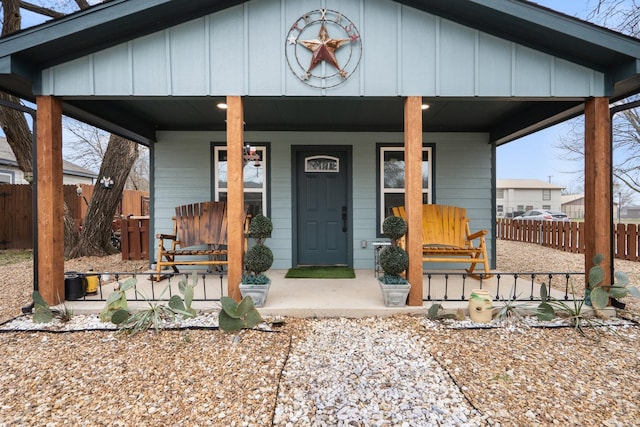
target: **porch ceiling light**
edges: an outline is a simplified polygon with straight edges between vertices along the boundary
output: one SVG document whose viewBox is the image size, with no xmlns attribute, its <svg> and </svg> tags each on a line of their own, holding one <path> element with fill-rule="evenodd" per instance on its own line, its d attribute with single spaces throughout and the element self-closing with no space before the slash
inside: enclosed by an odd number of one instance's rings
<svg viewBox="0 0 640 427">
<path fill-rule="evenodd" d="M 421 107 L 422 110 L 428 110 L 430 107 L 430 105 L 428 104 L 422 104 Z"/>
<path fill-rule="evenodd" d="M 228 107 L 226 103 L 221 102 L 217 104 L 217 108 L 222 109 L 227 109 Z"/>
</svg>

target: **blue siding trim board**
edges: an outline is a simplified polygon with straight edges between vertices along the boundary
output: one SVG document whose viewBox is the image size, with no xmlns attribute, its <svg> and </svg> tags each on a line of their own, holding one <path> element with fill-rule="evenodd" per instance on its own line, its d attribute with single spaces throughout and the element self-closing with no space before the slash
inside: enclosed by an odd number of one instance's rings
<svg viewBox="0 0 640 427">
<path fill-rule="evenodd" d="M 43 94 L 62 96 L 209 96 L 232 95 L 260 96 L 380 96 L 547 97 L 588 97 L 605 95 L 605 74 L 582 66 L 388 0 L 354 1 L 281 0 L 277 1 L 252 1 L 139 38 L 48 69 L 43 72 Z M 348 80 L 335 88 L 319 90 L 306 85 L 290 70 L 285 57 L 285 35 L 292 24 L 302 15 L 323 6 L 342 12 L 357 25 L 362 38 L 363 54 L 359 66 Z"/>
<path fill-rule="evenodd" d="M 268 245 L 274 250 L 274 269 L 286 269 L 292 266 L 292 208 L 291 145 L 352 145 L 353 264 L 356 269 L 371 269 L 373 265 L 372 241 L 377 240 L 377 224 L 376 143 L 403 143 L 403 133 L 375 133 L 371 132 L 351 133 L 247 132 L 244 139 L 248 143 L 269 143 L 271 148 L 270 214 L 275 229 Z M 225 141 L 226 135 L 222 132 L 158 132 L 158 141 L 153 148 L 154 176 L 152 184 L 155 231 L 159 233 L 170 233 L 175 206 L 211 199 L 211 141 Z M 487 134 L 473 134 L 425 133 L 424 142 L 434 143 L 435 163 L 436 203 L 459 205 L 468 209 L 473 230 L 484 229 L 493 230 L 491 214 L 494 205 L 491 199 L 492 176 L 491 145 Z M 458 167 L 465 159 L 473 159 L 473 167 Z M 489 254 L 493 253 L 492 237 L 488 235 Z M 361 240 L 367 240 L 367 248 L 360 248 Z"/>
</svg>

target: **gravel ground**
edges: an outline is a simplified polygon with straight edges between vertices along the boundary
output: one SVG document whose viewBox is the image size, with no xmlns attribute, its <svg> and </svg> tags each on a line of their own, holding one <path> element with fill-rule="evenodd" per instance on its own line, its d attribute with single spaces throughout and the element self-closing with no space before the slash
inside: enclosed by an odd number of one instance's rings
<svg viewBox="0 0 640 427">
<path fill-rule="evenodd" d="M 386 319 L 290 319 L 275 332 L 249 331 L 234 334 L 208 329 L 183 329 L 141 334 L 131 337 L 108 331 L 54 333 L 48 332 L 2 332 L 0 338 L 0 426 L 119 425 L 251 426 L 258 425 L 293 426 L 456 426 L 460 425 L 525 426 L 558 425 L 640 426 L 640 330 L 637 325 L 587 329 L 588 338 L 567 327 L 551 328 L 526 327 L 523 323 L 509 323 L 500 328 L 462 329 L 459 322 L 433 321 L 420 317 L 400 316 Z M 498 268 L 503 271 L 582 271 L 582 255 L 569 254 L 532 245 L 498 241 Z M 19 315 L 21 306 L 29 302 L 31 263 L 0 266 L 1 320 Z M 92 265 L 96 270 L 133 271 L 135 263 L 124 264 L 116 257 L 76 260 L 65 264 L 65 270 L 84 270 L 83 265 Z M 640 263 L 615 261 L 617 268 L 628 273 L 635 284 L 640 276 Z M 628 307 L 637 313 L 634 301 Z"/>
</svg>

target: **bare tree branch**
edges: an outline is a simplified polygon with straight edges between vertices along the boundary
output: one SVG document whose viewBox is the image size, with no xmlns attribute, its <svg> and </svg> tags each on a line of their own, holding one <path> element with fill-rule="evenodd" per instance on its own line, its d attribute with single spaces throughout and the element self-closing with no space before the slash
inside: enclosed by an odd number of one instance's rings
<svg viewBox="0 0 640 427">
<path fill-rule="evenodd" d="M 90 6 L 87 0 L 75 0 L 75 2 L 81 10 L 83 10 L 89 8 Z"/>
<path fill-rule="evenodd" d="M 53 18 L 59 18 L 65 16 L 65 14 L 58 12 L 54 10 L 37 5 L 23 1 L 20 1 L 20 7 L 24 9 L 41 15 L 46 16 Z"/>
</svg>

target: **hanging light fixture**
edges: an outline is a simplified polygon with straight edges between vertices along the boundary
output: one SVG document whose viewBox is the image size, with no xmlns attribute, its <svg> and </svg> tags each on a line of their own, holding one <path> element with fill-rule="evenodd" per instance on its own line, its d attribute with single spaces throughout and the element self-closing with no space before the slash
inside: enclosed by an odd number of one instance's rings
<svg viewBox="0 0 640 427">
<path fill-rule="evenodd" d="M 245 166 L 249 161 L 254 161 L 254 166 L 257 168 L 261 166 L 260 157 L 257 153 L 256 147 L 254 146 L 246 145 L 244 149 L 243 157 Z"/>
</svg>

